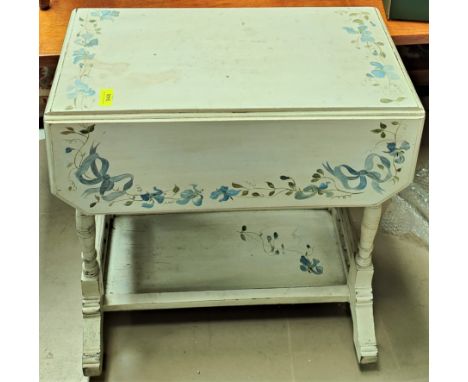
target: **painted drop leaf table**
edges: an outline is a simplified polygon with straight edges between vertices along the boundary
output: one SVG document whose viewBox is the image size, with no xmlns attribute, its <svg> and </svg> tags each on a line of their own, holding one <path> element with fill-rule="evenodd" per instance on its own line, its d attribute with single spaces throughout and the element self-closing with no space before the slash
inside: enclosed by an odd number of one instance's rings
<svg viewBox="0 0 468 382">
<path fill-rule="evenodd" d="M 414 173 L 425 113 L 377 9 L 371 8 L 246 8 L 240 9 L 78 9 L 72 13 L 45 116 L 51 192 L 76 209 L 76 228 L 82 251 L 83 370 L 86 375 L 101 374 L 103 313 L 121 310 L 179 308 L 230 305 L 349 302 L 352 315 L 355 347 L 359 363 L 375 362 L 378 358 L 373 317 L 372 277 L 373 271 L 371 256 L 383 202 L 410 184 Z M 359 240 L 354 239 L 346 208 L 365 207 Z"/>
</svg>

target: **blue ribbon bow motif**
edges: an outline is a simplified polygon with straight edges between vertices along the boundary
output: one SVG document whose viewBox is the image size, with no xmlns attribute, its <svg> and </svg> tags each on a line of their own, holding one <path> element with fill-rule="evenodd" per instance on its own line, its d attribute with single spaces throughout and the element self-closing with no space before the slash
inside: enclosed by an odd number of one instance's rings
<svg viewBox="0 0 468 382">
<path fill-rule="evenodd" d="M 133 175 L 129 174 L 123 174 L 111 177 L 111 176 L 107 174 L 109 167 L 109 161 L 101 157 L 97 152 L 97 145 L 95 146 L 91 145 L 89 154 L 83 161 L 77 170 L 75 174 L 80 183 L 87 185 L 99 185 L 98 187 L 88 188 L 82 193 L 85 197 L 91 194 L 99 192 L 103 200 L 111 201 L 126 193 L 126 191 L 132 187 L 133 183 Z M 125 179 L 129 179 L 123 186 L 122 191 L 113 191 L 115 184 Z M 86 174 L 90 168 L 95 178 L 91 179 Z M 98 169 L 97 160 L 101 164 L 100 169 Z"/>
<path fill-rule="evenodd" d="M 384 191 L 380 186 L 381 183 L 385 183 L 387 181 L 393 176 L 391 170 L 390 171 L 391 164 L 390 160 L 378 154 L 372 153 L 367 156 L 365 160 L 364 169 L 358 171 L 347 165 L 343 164 L 332 168 L 328 162 L 323 164 L 324 168 L 331 174 L 337 178 L 346 189 L 355 190 L 364 190 L 367 186 L 368 178 L 374 190 L 380 193 Z M 384 171 L 384 174 L 374 170 L 376 164 Z M 353 181 L 359 181 L 358 185 L 352 186 L 349 184 Z M 373 160 L 377 159 L 377 163 Z"/>
</svg>

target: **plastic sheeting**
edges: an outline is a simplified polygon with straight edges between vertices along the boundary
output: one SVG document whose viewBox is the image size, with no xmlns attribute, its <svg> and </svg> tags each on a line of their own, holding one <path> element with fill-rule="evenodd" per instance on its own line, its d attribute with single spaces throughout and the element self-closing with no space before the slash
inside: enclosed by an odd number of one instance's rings
<svg viewBox="0 0 468 382">
<path fill-rule="evenodd" d="M 429 170 L 427 166 L 419 169 L 416 173 L 414 181 L 410 186 L 391 199 L 390 203 L 382 217 L 381 223 L 381 227 L 383 231 L 391 234 L 403 236 L 408 235 L 413 235 L 419 238 L 427 247 L 429 243 Z"/>
</svg>

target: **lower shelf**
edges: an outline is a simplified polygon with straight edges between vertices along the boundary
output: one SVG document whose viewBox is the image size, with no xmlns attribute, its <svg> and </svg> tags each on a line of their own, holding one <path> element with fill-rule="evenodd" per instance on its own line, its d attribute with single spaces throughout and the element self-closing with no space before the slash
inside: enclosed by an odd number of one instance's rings
<svg viewBox="0 0 468 382">
<path fill-rule="evenodd" d="M 211 306 L 349 301 L 344 250 L 343 235 L 338 228 L 343 220 L 327 210 L 290 210 L 286 211 L 251 211 L 139 216 L 119 216 L 114 218 L 110 232 L 105 279 L 105 296 L 104 307 L 105 311 Z"/>
</svg>

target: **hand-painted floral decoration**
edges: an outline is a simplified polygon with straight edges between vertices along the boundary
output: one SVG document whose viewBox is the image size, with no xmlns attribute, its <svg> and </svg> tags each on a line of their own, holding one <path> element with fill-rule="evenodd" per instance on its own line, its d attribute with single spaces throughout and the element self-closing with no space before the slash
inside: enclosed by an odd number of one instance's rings
<svg viewBox="0 0 468 382">
<path fill-rule="evenodd" d="M 299 269 L 304 272 L 312 273 L 318 275 L 323 274 L 323 267 L 320 263 L 320 260 L 315 258 L 310 259 L 313 249 L 310 244 L 307 244 L 305 251 L 299 250 L 293 246 L 285 245 L 283 240 L 280 239 L 280 234 L 276 231 L 272 233 L 258 232 L 250 230 L 244 224 L 238 232 L 242 241 L 255 240 L 261 244 L 263 250 L 266 254 L 275 256 L 282 255 L 289 253 L 295 253 L 300 255 L 299 262 L 300 262 Z"/>
<path fill-rule="evenodd" d="M 74 38 L 73 43 L 76 48 L 72 53 L 73 64 L 77 66 L 77 74 L 70 85 L 67 90 L 67 96 L 73 102 L 65 108 L 68 110 L 79 109 L 85 109 L 95 102 L 96 91 L 89 86 L 89 80 L 93 67 L 93 62 L 96 53 L 92 50 L 99 45 L 99 40 L 98 36 L 102 33 L 100 23 L 103 21 L 112 21 L 119 16 L 119 11 L 115 10 L 100 10 L 98 11 L 92 11 L 88 14 L 78 19 L 80 27 Z"/>
<path fill-rule="evenodd" d="M 373 33 L 376 25 L 370 18 L 370 13 L 366 11 L 358 12 L 353 12 L 341 10 L 336 13 L 348 17 L 349 25 L 342 28 L 352 37 L 351 43 L 358 49 L 363 51 L 366 59 L 368 59 L 371 69 L 366 74 L 370 86 L 380 87 L 385 95 L 378 100 L 382 103 L 402 102 L 406 98 L 401 95 L 402 91 L 398 84 L 400 77 L 394 70 L 393 66 L 385 63 L 388 59 L 387 54 L 384 50 L 385 43 L 377 40 Z"/>
<path fill-rule="evenodd" d="M 308 184 L 299 185 L 292 176 L 282 175 L 274 182 L 270 180 L 259 186 L 251 182 L 232 182 L 230 186 L 224 184 L 207 193 L 196 184 L 186 185 L 183 189 L 177 185 L 169 188 L 156 185 L 145 191 L 139 186 L 134 184 L 134 176 L 130 173 L 115 174 L 112 170 L 110 161 L 98 154 L 99 143 L 90 143 L 90 137 L 95 129 L 94 125 L 81 128 L 68 127 L 60 134 L 73 135 L 72 139 L 68 139 L 64 151 L 71 158 L 68 164 L 69 191 L 77 190 L 77 183 L 83 187 L 82 194 L 83 198 L 94 197 L 89 207 L 94 207 L 98 202 L 108 202 L 109 207 L 118 202 L 128 206 L 138 203 L 144 208 L 150 209 L 165 204 L 192 205 L 200 208 L 207 194 L 211 200 L 223 203 L 233 202 L 240 198 L 270 198 L 284 196 L 300 200 L 316 197 L 339 198 L 348 198 L 366 191 L 370 186 L 376 193 L 382 193 L 386 184 L 391 181 L 395 183 L 399 181 L 399 174 L 405 161 L 405 154 L 411 147 L 408 141 L 399 141 L 397 135 L 401 124 L 397 121 L 392 121 L 390 125 L 380 122 L 378 128 L 370 130 L 381 139 L 375 145 L 377 151 L 367 154 L 361 167 L 354 167 L 347 164 L 333 164 L 326 161 L 313 173 Z"/>
</svg>

